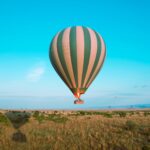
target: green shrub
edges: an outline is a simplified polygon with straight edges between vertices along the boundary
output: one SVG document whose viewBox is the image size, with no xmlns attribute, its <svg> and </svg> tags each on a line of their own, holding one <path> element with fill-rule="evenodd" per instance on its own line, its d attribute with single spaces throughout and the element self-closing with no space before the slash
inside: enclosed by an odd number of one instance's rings
<svg viewBox="0 0 150 150">
<path fill-rule="evenodd" d="M 79 115 L 83 116 L 82 115 L 84 116 L 85 115 L 92 115 L 93 113 L 94 112 L 82 111 L 77 111 L 76 113 L 77 117 Z"/>
<path fill-rule="evenodd" d="M 150 112 L 146 111 L 144 112 L 144 116 L 149 116 L 150 114 Z"/>
<path fill-rule="evenodd" d="M 129 111 L 127 112 L 130 116 L 134 115 L 135 112 L 133 111 Z"/>
<path fill-rule="evenodd" d="M 7 125 L 9 124 L 9 120 L 8 119 L 4 114 L 0 113 L 0 123 L 3 123 Z"/>
<path fill-rule="evenodd" d="M 68 119 L 69 118 L 59 115 L 53 114 L 49 114 L 47 118 L 47 120 L 52 121 L 58 123 L 65 123 Z"/>
<path fill-rule="evenodd" d="M 36 111 L 33 113 L 33 117 L 40 123 L 44 121 L 45 119 L 46 121 L 46 118 L 44 114 L 39 112 L 40 111 Z"/>
<path fill-rule="evenodd" d="M 55 114 L 55 112 L 52 114 L 50 114 L 47 116 L 44 114 L 37 111 L 35 111 L 33 115 L 34 118 L 40 123 L 44 121 L 44 120 L 47 121 L 52 121 L 58 123 L 64 123 L 69 119 L 65 117 L 64 117 L 59 114 Z"/>
<path fill-rule="evenodd" d="M 112 118 L 112 114 L 108 113 L 104 113 L 102 114 L 104 117 L 111 118 Z"/>
<path fill-rule="evenodd" d="M 76 114 L 77 116 L 82 115 L 80 116 L 89 115 L 101 115 L 108 118 L 112 118 L 112 114 L 107 112 L 102 112 L 94 111 L 88 112 L 90 111 L 77 111 Z"/>
<path fill-rule="evenodd" d="M 98 112 L 93 112 L 94 115 L 101 115 L 108 118 L 112 118 L 112 113 L 108 112 L 100 112 L 96 111 Z"/>
<path fill-rule="evenodd" d="M 126 117 L 126 112 L 122 111 L 118 111 L 114 113 L 117 114 L 121 117 Z"/>
<path fill-rule="evenodd" d="M 39 116 L 40 112 L 38 111 L 34 111 L 33 113 L 33 117 L 36 118 Z"/>
<path fill-rule="evenodd" d="M 138 126 L 135 122 L 131 120 L 127 120 L 125 125 L 125 129 L 128 130 L 133 131 L 137 129 L 138 127 Z"/>
<path fill-rule="evenodd" d="M 142 148 L 142 150 L 150 150 L 150 145 L 144 145 Z"/>
</svg>

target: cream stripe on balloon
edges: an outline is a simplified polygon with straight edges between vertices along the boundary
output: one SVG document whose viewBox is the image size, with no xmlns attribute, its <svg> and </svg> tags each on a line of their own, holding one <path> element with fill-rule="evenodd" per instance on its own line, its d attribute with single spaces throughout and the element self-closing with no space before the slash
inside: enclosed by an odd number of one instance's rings
<svg viewBox="0 0 150 150">
<path fill-rule="evenodd" d="M 60 62 L 57 50 L 57 40 L 59 33 L 58 33 L 54 39 L 53 43 L 52 47 L 53 45 L 53 54 L 56 66 L 57 66 L 58 70 L 59 70 L 66 81 L 69 87 L 72 88 L 72 86 L 68 79 L 67 78 L 67 77 L 64 71 Z"/>
<path fill-rule="evenodd" d="M 101 53 L 99 61 L 97 66 L 92 76 L 92 77 L 86 87 L 87 88 L 88 88 L 90 84 L 91 84 L 95 77 L 98 71 L 102 65 L 105 57 L 105 45 L 103 40 L 101 36 L 99 35 L 101 43 Z"/>
<path fill-rule="evenodd" d="M 71 60 L 70 47 L 70 37 L 69 39 L 70 35 L 70 28 L 68 28 L 64 31 L 62 41 L 62 46 L 64 57 L 68 72 L 72 82 L 74 89 L 76 86 L 75 80 L 74 76 L 72 64 Z"/>
<path fill-rule="evenodd" d="M 84 82 L 83 87 L 85 87 L 87 80 L 88 80 L 92 70 L 96 57 L 97 51 L 97 39 L 95 34 L 94 31 L 88 28 L 90 34 L 91 42 L 91 51 L 89 63 L 87 70 L 86 76 Z"/>
<path fill-rule="evenodd" d="M 83 43 L 84 39 L 84 35 L 83 28 L 79 26 L 77 26 L 76 29 L 76 40 L 77 44 L 76 42 L 77 48 L 77 61 L 78 75 L 78 87 L 80 88 L 81 87 L 82 77 L 83 70 L 84 56 L 84 41 Z"/>
</svg>

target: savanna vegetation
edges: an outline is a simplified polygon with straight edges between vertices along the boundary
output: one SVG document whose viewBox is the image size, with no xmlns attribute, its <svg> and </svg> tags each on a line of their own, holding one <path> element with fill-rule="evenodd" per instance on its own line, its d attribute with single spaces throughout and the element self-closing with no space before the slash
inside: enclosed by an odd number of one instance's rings
<svg viewBox="0 0 150 150">
<path fill-rule="evenodd" d="M 133 110 L 129 111 L 124 111 L 0 111 L 0 150 L 150 150 L 150 110 Z"/>
</svg>

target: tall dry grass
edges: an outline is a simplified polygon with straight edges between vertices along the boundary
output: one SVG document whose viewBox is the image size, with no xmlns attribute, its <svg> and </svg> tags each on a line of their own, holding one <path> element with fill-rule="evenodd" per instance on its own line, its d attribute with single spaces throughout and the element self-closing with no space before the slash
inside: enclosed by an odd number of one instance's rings
<svg viewBox="0 0 150 150">
<path fill-rule="evenodd" d="M 0 122 L 0 150 L 54 150 L 115 150 L 150 150 L 150 111 L 133 111 L 129 112 L 125 111 L 111 111 L 107 112 L 93 111 L 87 111 L 61 112 L 57 111 L 57 112 L 46 113 L 38 112 L 30 112 L 30 117 L 26 123 L 22 125 L 19 129 L 15 129 L 11 121 L 6 115 L 6 112 L 0 114 Z M 11 136 L 18 130 L 25 135 L 27 140 L 23 142 L 13 140 Z M 22 115 L 20 113 L 19 117 Z"/>
</svg>

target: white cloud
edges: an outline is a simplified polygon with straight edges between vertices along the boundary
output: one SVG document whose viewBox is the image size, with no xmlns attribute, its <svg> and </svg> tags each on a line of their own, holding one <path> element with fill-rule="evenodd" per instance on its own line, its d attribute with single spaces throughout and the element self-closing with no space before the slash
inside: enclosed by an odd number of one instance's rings
<svg viewBox="0 0 150 150">
<path fill-rule="evenodd" d="M 44 73 L 45 71 L 44 67 L 40 67 L 42 66 L 35 68 L 28 73 L 27 75 L 27 79 L 32 82 L 35 82 L 39 80 Z"/>
</svg>

